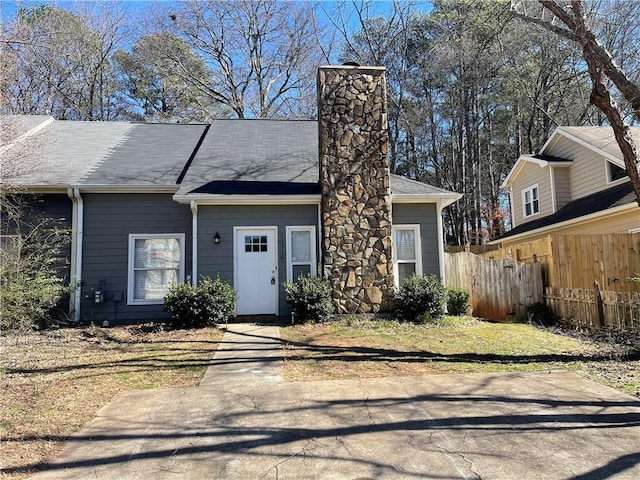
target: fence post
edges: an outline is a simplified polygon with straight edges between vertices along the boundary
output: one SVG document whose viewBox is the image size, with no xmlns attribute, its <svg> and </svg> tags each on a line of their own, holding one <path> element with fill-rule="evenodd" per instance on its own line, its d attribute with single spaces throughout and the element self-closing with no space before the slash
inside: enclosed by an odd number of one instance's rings
<svg viewBox="0 0 640 480">
<path fill-rule="evenodd" d="M 598 317 L 598 326 L 601 327 L 605 325 L 604 310 L 604 306 L 603 301 L 602 294 L 599 283 L 595 280 L 594 285 L 595 300 L 596 304 Z"/>
</svg>

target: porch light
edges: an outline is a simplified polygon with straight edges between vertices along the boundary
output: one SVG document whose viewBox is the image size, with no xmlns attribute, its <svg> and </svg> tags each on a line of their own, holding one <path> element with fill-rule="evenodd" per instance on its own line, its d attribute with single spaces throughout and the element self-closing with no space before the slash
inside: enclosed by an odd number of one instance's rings
<svg viewBox="0 0 640 480">
<path fill-rule="evenodd" d="M 215 244 L 219 244 L 221 240 L 220 234 L 217 231 L 214 236 L 213 243 Z"/>
</svg>

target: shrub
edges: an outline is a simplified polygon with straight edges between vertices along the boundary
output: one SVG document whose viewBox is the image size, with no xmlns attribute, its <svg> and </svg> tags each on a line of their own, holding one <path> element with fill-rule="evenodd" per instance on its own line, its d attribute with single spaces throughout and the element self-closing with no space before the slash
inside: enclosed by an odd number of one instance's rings
<svg viewBox="0 0 640 480">
<path fill-rule="evenodd" d="M 396 306 L 396 314 L 398 318 L 407 321 L 416 322 L 414 321 L 424 322 L 442 317 L 445 313 L 446 299 L 446 290 L 439 277 L 434 275 L 424 276 L 419 276 L 413 275 L 405 280 L 398 290 L 394 295 L 394 299 Z"/>
<path fill-rule="evenodd" d="M 305 276 L 301 275 L 296 282 L 286 282 L 283 284 L 287 297 L 287 301 L 292 307 L 296 320 L 302 322 L 310 321 L 314 322 L 323 321 L 334 312 L 334 305 L 331 296 L 331 292 L 329 284 L 320 278 L 309 275 Z"/>
<path fill-rule="evenodd" d="M 0 273 L 0 331 L 16 330 L 21 331 L 49 328 L 64 318 L 55 319 L 52 314 L 63 298 L 73 290 L 73 286 L 65 285 L 64 276 L 67 260 L 62 252 L 67 248 L 70 238 L 69 229 L 63 227 L 59 219 L 49 217 L 35 208 L 39 202 L 39 198 L 25 195 L 11 195 L 0 192 Z"/>
<path fill-rule="evenodd" d="M 447 312 L 451 315 L 457 316 L 460 315 L 466 315 L 469 311 L 469 300 L 470 296 L 469 292 L 465 289 L 454 287 L 446 287 L 447 297 Z"/>
<path fill-rule="evenodd" d="M 527 323 L 543 326 L 551 326 L 557 323 L 557 319 L 549 306 L 542 302 L 535 302 L 537 303 L 530 304 L 526 306 Z"/>
<path fill-rule="evenodd" d="M 202 277 L 198 285 L 194 285 L 189 282 L 181 284 L 173 284 L 164 298 L 164 309 L 173 316 L 170 325 L 174 328 L 201 328 L 207 326 L 215 326 L 219 323 L 223 322 L 234 313 L 236 294 L 235 290 L 226 282 L 222 281 L 219 277 L 214 280 L 208 277 Z"/>
<path fill-rule="evenodd" d="M 54 322 L 50 313 L 68 289 L 63 284 L 63 279 L 56 276 L 55 272 L 46 270 L 42 272 L 23 272 L 9 276 L 5 276 L 2 280 L 2 285 L 0 289 L 0 330 L 4 331 L 9 330 L 25 331 L 35 329 L 42 329 L 52 326 Z"/>
</svg>

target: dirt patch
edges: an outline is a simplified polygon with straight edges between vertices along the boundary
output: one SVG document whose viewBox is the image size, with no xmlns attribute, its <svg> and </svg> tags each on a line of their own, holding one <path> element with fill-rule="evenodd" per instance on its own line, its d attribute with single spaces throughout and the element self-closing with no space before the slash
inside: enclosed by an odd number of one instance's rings
<svg viewBox="0 0 640 480">
<path fill-rule="evenodd" d="M 211 329 L 165 331 L 158 323 L 106 329 L 93 327 L 0 337 L 0 441 L 0 466 L 7 477 L 22 478 L 33 472 L 32 467 L 59 453 L 66 438 L 77 431 L 117 394 L 135 389 L 196 386 L 217 349 L 223 331 Z"/>
</svg>

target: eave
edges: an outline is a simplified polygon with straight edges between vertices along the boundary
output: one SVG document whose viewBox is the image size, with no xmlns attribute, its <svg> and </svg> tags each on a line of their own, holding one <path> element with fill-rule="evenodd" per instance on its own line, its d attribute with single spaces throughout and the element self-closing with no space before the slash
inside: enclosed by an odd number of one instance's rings
<svg viewBox="0 0 640 480">
<path fill-rule="evenodd" d="M 608 217 L 620 214 L 625 213 L 634 209 L 639 209 L 640 216 L 640 208 L 637 203 L 633 202 L 625 205 L 622 205 L 564 221 L 530 230 L 515 235 L 493 240 L 488 242 L 489 245 L 499 245 L 505 242 L 511 242 L 529 237 L 547 233 L 551 233 L 555 230 L 581 223 L 585 223 L 593 221 L 603 217 Z"/>
<path fill-rule="evenodd" d="M 543 146 L 540 150 L 542 154 L 549 146 L 553 146 L 558 140 L 560 136 L 562 136 L 604 157 L 621 168 L 625 168 L 625 166 L 623 158 L 606 151 L 562 129 L 562 127 L 557 127 L 554 131 L 552 135 Z"/>
<path fill-rule="evenodd" d="M 454 193 L 447 194 L 439 193 L 437 194 L 427 195 L 405 194 L 391 194 L 392 203 L 407 204 L 434 203 L 440 203 L 441 208 L 444 208 L 460 200 L 463 196 L 462 194 Z"/>
<path fill-rule="evenodd" d="M 173 200 L 178 203 L 183 204 L 191 204 L 192 200 L 197 205 L 285 205 L 320 204 L 321 196 L 316 194 L 312 195 L 234 195 L 212 194 L 187 194 L 185 195 L 174 195 Z"/>
<path fill-rule="evenodd" d="M 532 163 L 537 165 L 541 168 L 550 167 L 561 167 L 566 168 L 571 166 L 573 162 L 571 160 L 563 161 L 550 161 L 537 158 L 530 154 L 522 154 L 518 159 L 503 182 L 500 187 L 505 189 L 510 187 L 517 176 L 524 167 L 526 163 Z"/>
<path fill-rule="evenodd" d="M 66 193 L 69 188 L 77 188 L 83 193 L 141 193 L 163 193 L 172 194 L 176 192 L 179 186 L 174 185 L 104 185 L 62 184 L 51 184 L 47 185 L 39 184 L 26 184 L 22 185 L 12 185 L 10 189 L 17 192 L 34 193 L 44 194 L 49 193 Z"/>
</svg>

